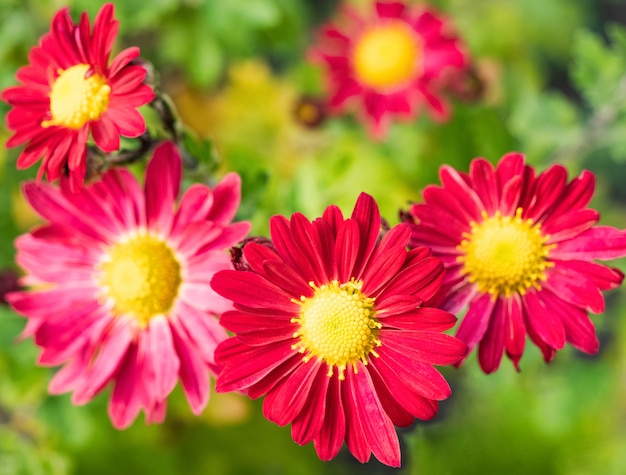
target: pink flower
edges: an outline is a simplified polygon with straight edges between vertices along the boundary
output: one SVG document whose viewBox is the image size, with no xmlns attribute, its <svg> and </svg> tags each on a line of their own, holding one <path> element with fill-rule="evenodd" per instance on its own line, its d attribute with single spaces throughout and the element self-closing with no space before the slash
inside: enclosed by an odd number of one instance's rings
<svg viewBox="0 0 626 475">
<path fill-rule="evenodd" d="M 54 394 L 71 391 L 73 404 L 85 404 L 110 382 L 114 385 L 109 405 L 109 414 L 115 427 L 124 428 L 131 424 L 141 409 L 145 410 L 147 422 L 162 422 L 165 416 L 166 399 L 179 379 L 194 413 L 199 414 L 207 404 L 209 396 L 208 368 L 215 372 L 214 349 L 227 336 L 214 316 L 232 307 L 229 302 L 211 290 L 209 283 L 216 271 L 232 268 L 225 249 L 243 238 L 250 226 L 244 222 L 230 224 L 240 202 L 240 178 L 230 173 L 212 190 L 200 184 L 192 185 L 182 197 L 178 209 L 174 212 L 181 179 L 181 160 L 174 144 L 166 143 L 158 147 L 148 165 L 144 192 L 128 170 L 116 169 L 106 172 L 99 182 L 72 194 L 67 180 L 62 178 L 60 190 L 49 185 L 25 184 L 24 193 L 30 204 L 49 223 L 16 239 L 17 261 L 27 273 L 23 281 L 33 289 L 9 294 L 8 299 L 14 309 L 29 319 L 24 335 L 32 335 L 42 351 L 38 362 L 43 365 L 64 365 L 51 381 L 49 391 Z"/>
<path fill-rule="evenodd" d="M 400 449 L 394 426 L 409 426 L 415 418 L 430 419 L 437 413 L 438 401 L 450 396 L 449 384 L 433 366 L 453 364 L 465 356 L 467 346 L 443 332 L 454 325 L 456 318 L 447 312 L 422 305 L 439 290 L 443 274 L 442 264 L 426 247 L 406 251 L 410 233 L 408 226 L 401 224 L 393 228 L 379 241 L 380 217 L 376 202 L 369 195 L 361 194 L 350 218 L 345 220 L 337 206 L 329 206 L 322 217 L 311 222 L 298 212 L 289 220 L 282 216 L 274 216 L 270 222 L 273 246 L 249 242 L 242 250 L 248 270 L 218 272 L 211 283 L 216 292 L 234 301 L 235 310 L 223 313 L 219 323 L 236 335 L 219 345 L 215 360 L 224 367 L 217 380 L 217 391 L 245 391 L 252 399 L 266 395 L 263 406 L 264 416 L 280 425 L 292 424 L 292 437 L 299 445 L 313 441 L 320 459 L 328 460 L 336 456 L 345 440 L 351 453 L 362 462 L 368 461 L 372 452 L 384 464 L 400 466 Z"/>
<path fill-rule="evenodd" d="M 534 168 L 524 164 L 524 155 L 511 153 L 502 158 L 496 169 L 484 159 L 472 160 L 469 175 L 445 166 L 440 171 L 442 186 L 427 186 L 423 193 L 424 203 L 412 205 L 410 212 L 414 219 L 411 246 L 430 246 L 434 254 L 442 259 L 447 271 L 440 296 L 443 308 L 455 313 L 468 308 L 456 335 L 472 349 L 477 345 L 480 367 L 488 374 L 499 367 L 504 350 L 517 369 L 524 350 L 526 335 L 541 349 L 547 363 L 568 342 L 583 352 L 594 353 L 598 351 L 598 340 L 587 312 L 599 314 L 605 310 L 602 291 L 618 287 L 624 276 L 619 270 L 594 263 L 595 259 L 606 260 L 626 256 L 626 232 L 610 227 L 596 225 L 600 213 L 587 207 L 594 192 L 594 175 L 587 171 L 567 184 L 567 171 L 563 166 L 555 165 L 536 176 Z"/>
<path fill-rule="evenodd" d="M 23 85 L 7 88 L 0 97 L 14 107 L 7 115 L 7 127 L 15 132 L 5 146 L 12 147 L 26 144 L 17 161 L 18 168 L 27 168 L 43 158 L 38 175 L 39 180 L 45 173 L 49 181 L 57 180 L 67 166 L 69 170 L 71 190 L 78 190 L 82 186 L 86 172 L 87 143 L 91 134 L 97 146 L 107 153 L 120 148 L 120 136 L 137 137 L 146 131 L 144 119 L 136 109 L 152 100 L 154 96 L 153 89 L 142 83 L 147 73 L 143 67 L 129 63 L 139 56 L 139 48 L 132 47 L 120 52 L 109 65 L 109 58 L 120 23 L 113 18 L 114 6 L 109 3 L 103 6 L 96 18 L 92 33 L 87 15 L 83 14 L 78 25 L 73 24 L 67 8 L 60 10 L 52 21 L 50 32 L 41 39 L 40 45 L 31 49 L 29 56 L 30 64 L 17 71 L 17 78 Z"/>
<path fill-rule="evenodd" d="M 445 77 L 467 67 L 467 58 L 456 37 L 449 32 L 449 24 L 442 17 L 423 5 L 410 8 L 403 2 L 375 2 L 375 10 L 371 15 L 365 16 L 346 8 L 336 24 L 322 27 L 317 44 L 311 50 L 312 59 L 324 65 L 327 72 L 330 94 L 329 107 L 336 112 L 342 112 L 346 106 L 362 102 L 364 121 L 370 125 L 372 135 L 378 138 L 384 135 L 391 116 L 412 119 L 421 105 L 427 106 L 436 118 L 442 120 L 448 117 L 449 111 L 441 92 Z"/>
</svg>

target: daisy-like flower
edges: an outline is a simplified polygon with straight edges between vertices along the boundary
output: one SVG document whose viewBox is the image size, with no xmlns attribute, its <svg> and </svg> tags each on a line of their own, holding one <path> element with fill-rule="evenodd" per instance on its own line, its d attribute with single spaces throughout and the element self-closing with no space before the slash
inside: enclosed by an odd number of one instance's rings
<svg viewBox="0 0 626 475">
<path fill-rule="evenodd" d="M 409 209 L 414 221 L 411 245 L 416 246 L 430 245 L 434 254 L 442 259 L 447 272 L 440 296 L 442 308 L 456 313 L 468 307 L 456 335 L 472 349 L 478 344 L 478 363 L 487 374 L 499 368 L 504 350 L 519 371 L 519 361 L 524 351 L 526 335 L 540 348 L 547 363 L 568 342 L 583 352 L 594 353 L 598 351 L 598 340 L 588 312 L 599 314 L 605 310 L 602 291 L 618 287 L 624 275 L 618 270 L 595 263 L 596 259 L 606 260 L 626 256 L 626 232 L 610 227 L 596 225 L 600 213 L 587 207 L 594 192 L 594 175 L 587 171 L 568 183 L 566 169 L 558 164 L 537 175 L 532 167 L 525 165 L 524 156 L 516 152 L 503 156 L 496 169 L 485 159 L 472 160 L 469 175 L 445 166 L 440 171 L 442 186 L 427 186 L 423 192 L 424 203 L 414 205 Z"/>
<path fill-rule="evenodd" d="M 62 179 L 60 189 L 44 184 L 26 183 L 23 190 L 29 203 L 49 223 L 16 239 L 17 261 L 27 273 L 23 280 L 32 290 L 8 294 L 8 301 L 17 312 L 29 319 L 23 335 L 32 335 L 42 351 L 38 362 L 43 365 L 64 365 L 52 379 L 48 390 L 54 394 L 72 391 L 72 403 L 85 404 L 110 382 L 114 384 L 109 406 L 109 414 L 115 427 L 124 428 L 131 424 L 141 409 L 145 411 L 147 422 L 160 422 L 165 418 L 166 399 L 179 379 L 194 413 L 199 414 L 208 402 L 209 392 L 208 370 L 215 372 L 214 349 L 227 335 L 214 316 L 232 307 L 229 301 L 213 292 L 209 283 L 215 272 L 232 267 L 226 249 L 244 237 L 250 226 L 245 222 L 230 224 L 240 201 L 240 178 L 235 174 L 228 175 L 213 190 L 203 185 L 192 185 L 183 196 L 175 213 L 174 208 L 181 177 L 181 160 L 173 144 L 165 143 L 157 148 L 148 166 L 144 192 L 129 171 L 114 169 L 104 174 L 101 181 L 76 193 L 71 192 L 66 179 Z"/>
<path fill-rule="evenodd" d="M 442 332 L 454 326 L 456 319 L 451 313 L 422 305 L 438 291 L 443 277 L 443 264 L 426 248 L 407 249 L 411 230 L 404 224 L 397 225 L 379 239 L 380 217 L 377 205 L 371 195 L 361 194 L 350 218 L 345 220 L 337 206 L 329 206 L 322 217 L 311 222 L 298 212 L 289 220 L 282 216 L 272 217 L 270 224 L 272 246 L 250 242 L 242 249 L 248 270 L 228 270 L 217 273 L 212 281 L 214 291 L 234 301 L 235 310 L 222 314 L 220 323 L 236 335 L 220 344 L 216 352 L 216 362 L 223 366 L 217 381 L 216 391 L 245 391 L 252 399 L 264 395 L 263 412 L 268 419 L 280 425 L 292 424 L 292 437 L 299 445 L 313 441 L 320 459 L 329 460 L 337 454 L 345 440 L 350 451 L 361 462 L 368 461 L 372 452 L 384 464 L 400 466 L 399 442 L 393 426 L 409 426 L 415 418 L 430 419 L 437 413 L 438 401 L 450 396 L 450 387 L 433 365 L 455 364 L 466 354 L 466 344 Z"/>
<path fill-rule="evenodd" d="M 330 109 L 341 113 L 345 106 L 361 101 L 365 122 L 370 124 L 373 137 L 380 137 L 384 135 L 390 116 L 394 115 L 407 119 L 414 117 L 420 105 L 426 105 L 436 119 L 444 120 L 449 114 L 447 105 L 441 93 L 442 80 L 446 74 L 465 67 L 468 61 L 456 37 L 449 32 L 447 21 L 424 5 L 408 8 L 404 2 L 375 2 L 375 11 L 368 17 L 346 8 L 336 26 L 328 25 L 321 30 L 317 44 L 311 50 L 312 60 L 325 65 L 331 96 L 329 103 Z"/>
<path fill-rule="evenodd" d="M 6 144 L 8 148 L 26 144 L 17 161 L 18 169 L 28 168 L 43 158 L 38 175 L 39 180 L 45 174 L 50 182 L 56 179 L 68 168 L 71 188 L 75 191 L 81 187 L 85 178 L 87 149 L 90 133 L 97 146 L 107 153 L 119 150 L 121 136 L 136 137 L 145 132 L 145 122 L 137 108 L 151 101 L 154 96 L 152 89 L 143 83 L 146 73 L 145 68 L 128 63 L 139 56 L 139 48 L 132 47 L 120 52 L 109 65 L 109 58 L 120 23 L 114 17 L 114 6 L 106 3 L 97 15 L 92 33 L 88 17 L 84 12 L 78 25 L 73 24 L 67 8 L 60 10 L 52 20 L 51 29 L 40 41 L 40 45 L 31 49 L 29 56 L 30 64 L 21 68 L 16 75 L 22 85 L 6 88 L 0 97 L 14 107 L 7 115 L 7 127 L 15 132 Z"/>
</svg>

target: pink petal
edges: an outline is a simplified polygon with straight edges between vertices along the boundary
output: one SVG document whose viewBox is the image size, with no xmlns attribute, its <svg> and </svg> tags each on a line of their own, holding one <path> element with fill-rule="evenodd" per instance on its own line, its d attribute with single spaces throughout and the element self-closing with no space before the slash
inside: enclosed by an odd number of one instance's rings
<svg viewBox="0 0 626 475">
<path fill-rule="evenodd" d="M 281 258 L 289 265 L 298 271 L 304 280 L 308 281 L 315 281 L 315 274 L 310 264 L 308 257 L 308 247 L 304 249 L 297 245 L 293 237 L 291 226 L 290 222 L 283 215 L 277 215 L 270 218 L 270 232 L 274 247 Z M 317 281 L 318 285 L 321 282 Z"/>
<path fill-rule="evenodd" d="M 565 345 L 565 331 L 562 323 L 551 311 L 544 300 L 540 296 L 541 292 L 530 291 L 524 296 L 523 300 L 528 326 L 532 327 L 536 336 L 540 338 L 547 345 L 555 350 L 561 350 Z"/>
<path fill-rule="evenodd" d="M 314 227 L 310 221 L 300 213 L 295 213 L 292 217 L 290 224 L 292 234 L 293 244 L 301 249 L 307 249 L 308 252 L 302 253 L 302 257 L 308 261 L 307 268 L 310 268 L 314 276 L 314 282 L 327 282 L 329 279 L 326 273 L 326 267 L 321 247 L 321 243 L 318 238 L 319 237 Z"/>
<path fill-rule="evenodd" d="M 377 14 L 379 18 L 401 18 L 405 10 L 406 6 L 403 2 L 391 1 L 393 2 L 376 2 L 375 6 Z"/>
<path fill-rule="evenodd" d="M 570 239 L 576 236 L 590 228 L 598 221 L 600 216 L 597 211 L 589 209 L 577 209 L 557 216 L 553 219 L 548 218 L 542 226 L 542 234 L 549 235 L 548 244 L 557 243 L 564 240 Z"/>
<path fill-rule="evenodd" d="M 566 187 L 561 197 L 550 212 L 556 216 L 571 211 L 585 208 L 590 202 L 594 192 L 595 186 L 595 176 L 587 170 L 583 170 L 581 174 L 570 182 Z"/>
<path fill-rule="evenodd" d="M 504 309 L 507 301 L 499 299 L 496 303 L 486 331 L 479 344 L 478 353 L 478 358 L 480 366 L 484 372 L 488 374 L 493 372 L 498 369 L 504 352 L 505 342 L 505 326 L 507 322 L 507 315 Z"/>
<path fill-rule="evenodd" d="M 569 266 L 562 267 L 556 266 L 548 270 L 548 278 L 544 286 L 562 299 L 593 313 L 599 314 L 604 312 L 604 299 L 600 291 L 595 282 L 582 278 L 581 274 L 577 272 L 572 272 L 573 268 Z"/>
<path fill-rule="evenodd" d="M 106 384 L 109 380 L 113 379 L 133 342 L 133 332 L 126 320 L 118 317 L 114 322 L 99 350 L 98 354 L 95 360 L 92 364 L 79 387 L 76 388 L 72 398 L 73 403 L 79 405 L 86 403 L 94 397 Z"/>
<path fill-rule="evenodd" d="M 543 216 L 561 197 L 565 187 L 567 178 L 567 172 L 564 166 L 558 165 L 554 165 L 537 177 L 536 186 L 534 193 L 535 201 L 526 209 L 524 209 L 524 218 L 534 218 L 536 221 L 540 220 Z"/>
<path fill-rule="evenodd" d="M 417 361 L 405 353 L 404 348 L 395 348 L 389 345 L 384 345 L 376 349 L 380 357 L 375 360 L 371 359 L 386 380 L 388 375 L 382 371 L 387 367 L 391 368 L 404 382 L 407 387 L 417 395 L 430 399 L 439 400 L 443 400 L 449 397 L 451 393 L 449 385 L 443 376 L 430 364 L 421 361 Z M 380 361 L 384 361 L 384 364 L 379 364 Z"/>
<path fill-rule="evenodd" d="M 140 366 L 142 362 L 138 361 L 137 345 L 132 345 L 127 353 L 116 378 L 115 386 L 108 404 L 108 412 L 113 424 L 116 429 L 124 429 L 128 427 L 138 415 L 141 408 L 142 396 L 142 389 L 140 384 L 137 384 L 141 373 Z"/>
<path fill-rule="evenodd" d="M 317 437 L 324 423 L 324 415 L 326 408 L 326 403 L 327 391 L 331 378 L 327 376 L 327 372 L 323 364 L 322 368 L 318 369 L 315 379 L 311 384 L 308 393 L 308 397 L 304 405 L 304 409 L 300 413 L 293 421 L 291 431 L 293 440 L 300 445 L 304 445 Z"/>
<path fill-rule="evenodd" d="M 151 397 L 157 400 L 165 400 L 177 383 L 180 364 L 174 345 L 172 335 L 168 321 L 163 315 L 157 315 L 150 320 L 148 328 L 144 332 L 146 356 L 146 388 Z"/>
<path fill-rule="evenodd" d="M 195 221 L 205 220 L 206 216 L 213 205 L 213 194 L 210 188 L 201 184 L 195 184 L 191 185 L 183 195 L 180 201 L 178 210 L 175 217 L 174 223 L 172 227 L 172 235 L 176 235 L 186 228 L 186 226 Z"/>
<path fill-rule="evenodd" d="M 459 328 L 455 336 L 467 344 L 470 351 L 482 340 L 488 327 L 495 306 L 495 302 L 488 293 L 484 293 L 471 303 L 469 308 L 466 314 L 461 321 Z"/>
<path fill-rule="evenodd" d="M 241 200 L 241 179 L 237 173 L 228 173 L 213 190 L 213 205 L 205 219 L 221 224 L 226 224 L 231 222 L 235 215 Z"/>
<path fill-rule="evenodd" d="M 346 282 L 354 275 L 353 270 L 357 258 L 360 240 L 358 224 L 353 220 L 350 219 L 343 222 L 339 227 L 335 244 L 335 251 L 337 271 L 337 277 L 340 282 Z"/>
<path fill-rule="evenodd" d="M 346 373 L 346 377 L 347 381 L 342 382 L 341 387 L 341 391 L 342 401 L 345 413 L 346 427 L 346 433 L 345 437 L 348 448 L 354 457 L 362 463 L 369 461 L 371 453 L 371 449 L 365 434 L 362 421 L 358 411 L 358 401 L 354 401 L 356 396 L 354 393 L 353 384 L 348 383 L 354 375 L 350 368 Z"/>
<path fill-rule="evenodd" d="M 140 49 L 137 47 L 130 47 L 119 52 L 116 56 L 112 61 L 108 69 L 108 73 L 109 77 L 116 76 L 119 72 L 125 66 L 140 55 Z"/>
<path fill-rule="evenodd" d="M 541 295 L 546 304 L 562 323 L 566 333 L 566 339 L 575 347 L 584 352 L 592 354 L 597 353 L 599 346 L 599 342 L 596 334 L 594 325 L 587 314 L 584 310 L 569 304 L 550 292 L 546 290 Z"/>
<path fill-rule="evenodd" d="M 522 308 L 522 304 L 519 295 L 515 294 L 504 300 L 503 306 L 503 310 L 506 314 L 507 320 L 505 330 L 505 343 L 507 355 L 512 361 L 516 369 L 519 371 L 519 361 L 524 351 L 526 336 L 526 330 L 523 317 Z"/>
<path fill-rule="evenodd" d="M 118 130 L 118 133 L 124 136 L 133 138 L 142 135 L 146 130 L 146 125 L 143 116 L 136 110 L 132 108 L 110 108 L 107 112 L 107 117 L 114 123 Z"/>
<path fill-rule="evenodd" d="M 301 356 L 296 351 L 291 349 L 291 345 L 282 342 L 266 345 L 262 347 L 250 347 L 239 342 L 235 336 L 219 344 L 215 355 L 217 363 L 224 366 L 217 380 L 216 391 L 221 392 L 237 391 L 242 390 L 258 382 L 265 377 L 275 368 L 289 359 L 294 358 L 301 360 Z"/>
<path fill-rule="evenodd" d="M 591 281 L 601 290 L 607 290 L 616 288 L 622 283 L 624 276 L 620 270 L 607 267 L 603 265 L 584 261 L 562 261 L 554 260 L 556 270 L 557 268 L 561 274 L 567 275 L 573 279 L 578 280 L 582 279 Z"/>
<path fill-rule="evenodd" d="M 146 171 L 145 191 L 146 199 L 146 213 L 148 225 L 154 231 L 165 233 L 169 231 L 173 220 L 174 206 L 174 201 L 179 192 L 182 169 L 181 158 L 175 145 L 170 142 L 164 142 L 155 149 L 153 157 L 148 164 Z"/>
<path fill-rule="evenodd" d="M 550 251 L 550 257 L 555 259 L 564 260 L 590 260 L 595 259 L 608 260 L 626 256 L 626 232 L 612 227 L 602 226 L 596 226 L 569 240 L 559 242 L 557 247 Z"/>
<path fill-rule="evenodd" d="M 104 113 L 97 121 L 90 122 L 90 129 L 94 140 L 99 148 L 108 153 L 119 150 L 120 144 L 119 131 L 114 121 L 110 118 L 108 113 Z"/>
<path fill-rule="evenodd" d="M 87 361 L 84 350 L 76 355 L 76 358 L 65 365 L 56 373 L 49 383 L 48 390 L 50 394 L 55 395 L 62 394 L 73 390 L 79 385 L 87 370 Z"/>
<path fill-rule="evenodd" d="M 320 360 L 314 359 L 297 367 L 291 374 L 276 385 L 267 395 L 263 403 L 263 414 L 269 420 L 281 426 L 283 426 L 293 421 L 303 409 L 310 391 L 313 390 L 311 386 L 320 370 Z"/>
<path fill-rule="evenodd" d="M 503 188 L 513 179 L 523 174 L 525 158 L 523 154 L 515 152 L 511 152 L 504 155 L 500 160 L 497 166 L 496 173 L 498 180 L 499 186 Z"/>
<path fill-rule="evenodd" d="M 361 421 L 363 432 L 371 450 L 378 460 L 387 465 L 394 467 L 400 467 L 400 450 L 399 441 L 392 422 L 383 409 L 375 391 L 373 383 L 366 368 L 359 362 L 359 371 L 354 373 L 348 372 L 347 382 L 350 388 L 349 392 L 353 397 L 352 401 L 356 406 L 358 416 Z"/>
<path fill-rule="evenodd" d="M 370 262 L 362 276 L 364 283 L 362 290 L 365 295 L 372 295 L 376 294 L 380 287 L 385 284 L 391 276 L 395 275 L 402 266 L 406 255 L 406 249 L 410 236 L 410 229 L 408 225 L 400 224 L 391 229 L 383 238 L 375 250 L 371 257 Z"/>
<path fill-rule="evenodd" d="M 380 213 L 376 201 L 369 195 L 365 193 L 361 193 L 357 199 L 351 218 L 358 223 L 360 236 L 358 252 L 352 274 L 356 279 L 360 278 L 366 267 L 379 235 L 380 229 Z"/>
<path fill-rule="evenodd" d="M 346 429 L 346 418 L 341 397 L 341 389 L 342 385 L 338 378 L 329 378 L 326 400 L 325 412 L 323 416 L 323 425 L 318 435 L 314 440 L 314 447 L 320 459 L 324 461 L 330 460 L 337 455 L 343 443 Z"/>
<path fill-rule="evenodd" d="M 183 332 L 179 332 L 176 327 L 172 327 L 172 333 L 173 341 L 180 364 L 179 374 L 182 386 L 193 413 L 198 416 L 205 408 L 209 400 L 210 392 L 206 366 L 193 348 L 193 344 Z"/>
<path fill-rule="evenodd" d="M 491 215 L 499 208 L 499 202 L 497 178 L 493 166 L 489 162 L 484 159 L 473 159 L 470 165 L 470 175 L 474 185 L 474 189 L 482 201 L 488 214 Z"/>
<path fill-rule="evenodd" d="M 173 314 L 170 318 L 171 323 L 181 337 L 186 334 L 189 341 L 193 342 L 196 350 L 206 364 L 215 364 L 215 359 L 214 354 L 218 345 L 227 338 L 227 334 L 219 324 L 216 318 L 204 312 L 200 311 L 184 302 L 179 302 L 178 306 Z"/>
<path fill-rule="evenodd" d="M 406 383 L 412 379 L 407 379 L 407 373 L 402 371 L 400 375 L 396 370 L 396 366 L 390 366 L 385 359 L 379 358 L 371 361 L 371 366 L 369 370 L 375 380 L 379 377 L 384 385 L 391 391 L 393 399 L 412 415 L 423 420 L 430 420 L 436 415 L 438 407 L 437 401 L 427 398 L 416 392 Z"/>
<path fill-rule="evenodd" d="M 388 345 L 396 350 L 400 351 L 417 362 L 427 363 L 433 365 L 450 365 L 458 362 L 466 356 L 467 352 L 467 346 L 461 341 L 451 336 L 437 332 L 425 331 L 416 332 L 406 331 L 399 332 L 390 330 L 386 330 L 383 328 L 380 333 L 380 338 L 384 345 Z"/>
<path fill-rule="evenodd" d="M 220 295 L 226 298 L 251 308 L 274 308 L 285 312 L 298 313 L 299 309 L 298 305 L 291 302 L 292 297 L 281 289 L 257 274 L 250 272 L 225 270 L 217 273 L 211 282 L 212 288 Z"/>
<path fill-rule="evenodd" d="M 425 308 L 418 308 L 410 312 L 400 314 L 384 315 L 378 315 L 384 328 L 390 327 L 405 330 L 423 331 L 424 330 L 441 332 L 449 329 L 454 326 L 457 320 L 453 314 L 437 308 L 423 307 Z"/>
</svg>

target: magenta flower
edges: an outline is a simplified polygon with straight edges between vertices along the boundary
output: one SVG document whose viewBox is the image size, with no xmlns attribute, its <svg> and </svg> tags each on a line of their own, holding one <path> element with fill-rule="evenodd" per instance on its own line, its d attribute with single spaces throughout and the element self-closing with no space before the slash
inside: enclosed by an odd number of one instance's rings
<svg viewBox="0 0 626 475">
<path fill-rule="evenodd" d="M 415 117 L 420 106 L 425 105 L 436 118 L 441 120 L 448 117 L 449 111 L 442 93 L 442 85 L 446 74 L 454 74 L 467 66 L 468 60 L 457 38 L 451 34 L 448 21 L 424 5 L 409 8 L 405 2 L 394 1 L 390 2 L 375 2 L 375 10 L 364 15 L 346 8 L 335 24 L 327 25 L 321 29 L 318 42 L 311 50 L 311 58 L 325 67 L 330 95 L 329 105 L 332 111 L 342 112 L 346 106 L 352 106 L 361 102 L 363 121 L 369 124 L 373 137 L 383 137 L 391 116 L 409 119 Z"/>
<path fill-rule="evenodd" d="M 626 256 L 626 232 L 610 227 L 596 225 L 600 213 L 587 207 L 594 192 L 594 175 L 587 171 L 568 183 L 566 168 L 555 165 L 536 176 L 533 168 L 525 164 L 523 154 L 511 153 L 502 158 L 496 169 L 484 159 L 472 160 L 469 175 L 445 166 L 440 171 L 442 186 L 427 186 L 423 193 L 424 203 L 413 205 L 409 212 L 415 219 L 411 242 L 413 246 L 430 246 L 434 254 L 443 260 L 447 273 L 439 297 L 444 309 L 456 313 L 468 307 L 456 335 L 472 349 L 477 345 L 480 367 L 488 374 L 499 367 L 504 351 L 518 369 L 525 345 L 526 335 L 541 349 L 547 363 L 568 342 L 583 352 L 594 353 L 598 351 L 598 340 L 588 312 L 599 314 L 605 310 L 602 291 L 618 287 L 624 275 L 618 270 L 595 263 L 596 259 L 606 260 Z"/>
<path fill-rule="evenodd" d="M 129 63 L 139 56 L 139 48 L 132 47 L 120 52 L 109 64 L 109 59 L 120 23 L 114 19 L 114 5 L 109 3 L 103 6 L 97 16 L 91 32 L 88 15 L 82 14 L 79 24 L 73 24 L 68 8 L 61 9 L 52 20 L 50 32 L 41 39 L 40 45 L 31 49 L 29 56 L 30 64 L 18 70 L 17 79 L 23 84 L 3 90 L 1 98 L 14 107 L 7 115 L 7 127 L 16 132 L 6 143 L 8 148 L 26 144 L 17 161 L 18 168 L 27 168 L 42 159 L 38 177 L 46 175 L 49 181 L 57 180 L 67 166 L 71 188 L 76 191 L 82 187 L 86 172 L 87 143 L 90 133 L 97 146 L 107 153 L 120 148 L 120 136 L 137 137 L 146 131 L 144 119 L 136 109 L 154 99 L 153 89 L 142 83 L 147 73 L 143 67 Z"/>
<path fill-rule="evenodd" d="M 207 404 L 209 396 L 208 370 L 215 372 L 214 349 L 227 336 L 214 316 L 232 307 L 229 302 L 211 290 L 209 283 L 216 271 L 232 268 L 225 249 L 241 240 L 250 228 L 247 222 L 230 224 L 240 202 L 240 178 L 230 173 L 212 190 L 200 184 L 192 185 L 183 196 L 175 213 L 174 209 L 181 178 L 181 160 L 174 144 L 164 143 L 157 148 L 148 166 L 144 192 L 128 171 L 115 169 L 105 173 L 100 182 L 73 194 L 66 179 L 61 180 L 61 189 L 44 184 L 26 183 L 23 190 L 29 203 L 49 223 L 16 239 L 17 261 L 27 272 L 24 281 L 32 290 L 9 294 L 8 300 L 16 311 L 28 318 L 24 336 L 34 335 L 35 342 L 43 349 L 38 362 L 43 365 L 64 365 L 52 379 L 48 390 L 54 394 L 71 391 L 73 404 L 85 404 L 110 382 L 114 385 L 109 405 L 109 414 L 115 427 L 124 428 L 131 424 L 141 409 L 145 411 L 147 422 L 162 422 L 165 416 L 166 400 L 179 379 L 194 413 L 199 414 Z"/>
<path fill-rule="evenodd" d="M 220 294 L 234 301 L 235 310 L 224 313 L 219 322 L 236 335 L 219 345 L 215 360 L 224 367 L 217 380 L 217 391 L 245 391 L 252 399 L 266 395 L 263 406 L 264 416 L 280 425 L 292 424 L 292 437 L 299 445 L 313 441 L 320 459 L 329 460 L 337 454 L 345 440 L 350 451 L 361 462 L 368 461 L 372 452 L 384 464 L 400 466 L 400 449 L 394 426 L 409 426 L 415 418 L 430 419 L 437 413 L 438 401 L 450 396 L 449 384 L 433 366 L 453 364 L 466 355 L 466 345 L 443 332 L 454 325 L 456 317 L 444 311 L 422 305 L 439 290 L 444 268 L 439 259 L 431 257 L 427 247 L 406 252 L 410 234 L 408 226 L 400 223 L 379 240 L 380 216 L 376 202 L 369 195 L 361 194 L 350 218 L 345 220 L 337 206 L 329 206 L 322 217 L 311 222 L 298 212 L 289 220 L 282 216 L 274 216 L 270 222 L 273 246 L 249 242 L 242 251 L 249 270 L 225 270 L 215 275 L 211 285 Z"/>
</svg>

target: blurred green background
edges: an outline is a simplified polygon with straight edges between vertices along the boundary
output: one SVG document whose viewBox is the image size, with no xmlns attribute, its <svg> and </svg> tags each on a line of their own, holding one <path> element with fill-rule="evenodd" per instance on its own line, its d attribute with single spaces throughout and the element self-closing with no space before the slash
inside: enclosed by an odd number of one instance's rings
<svg viewBox="0 0 626 475">
<path fill-rule="evenodd" d="M 349 212 L 361 190 L 374 195 L 390 225 L 398 223 L 398 210 L 419 199 L 423 186 L 438 182 L 437 170 L 445 162 L 466 171 L 470 160 L 481 155 L 493 161 L 512 149 L 527 153 L 527 160 L 541 171 L 553 163 L 565 163 L 573 176 L 585 167 L 597 174 L 597 191 L 592 205 L 602 212 L 602 224 L 626 227 L 626 2 L 614 0 L 435 0 L 430 2 L 449 17 L 468 47 L 480 86 L 478 94 L 459 94 L 452 98 L 453 119 L 441 125 L 421 116 L 414 124 L 393 124 L 386 139 L 375 143 L 353 117 L 331 118 L 315 129 L 301 124 L 294 111 L 300 96 L 323 94 L 320 70 L 303 60 L 315 28 L 335 13 L 338 1 L 292 0 L 157 0 L 118 2 L 115 14 L 122 24 L 116 48 L 139 44 L 143 58 L 153 64 L 162 88 L 171 96 L 183 121 L 197 137 L 190 147 L 201 165 L 187 174 L 187 182 L 214 179 L 233 169 L 243 177 L 243 202 L 238 218 L 252 220 L 254 234 L 266 235 L 269 216 L 300 211 L 314 219 L 332 202 Z M 106 414 L 107 390 L 87 406 L 73 407 L 68 396 L 49 397 L 45 389 L 54 369 L 35 367 L 38 351 L 31 342 L 16 340 L 25 321 L 0 305 L 0 474 L 361 474 L 391 473 L 420 474 L 489 474 L 620 475 L 626 473 L 626 294 L 621 288 L 607 295 L 607 313 L 593 317 L 601 340 L 600 354 L 588 357 L 568 347 L 548 366 L 529 342 L 518 375 L 507 360 L 496 374 L 482 375 L 473 356 L 459 369 L 443 369 L 454 391 L 435 419 L 400 430 L 404 467 L 393 470 L 374 461 L 362 466 L 344 449 L 333 462 L 319 462 L 311 445 L 301 447 L 292 442 L 289 428 L 278 427 L 262 418 L 260 404 L 234 394 L 215 395 L 203 415 L 193 417 L 179 388 L 172 395 L 165 424 L 147 427 L 140 418 L 125 432 L 113 430 Z M 15 84 L 15 69 L 26 63 L 28 50 L 48 28 L 53 14 L 68 2 L 39 0 L 0 0 L 0 89 Z M 35 170 L 15 171 L 16 149 L 0 152 L 0 269 L 15 269 L 13 239 L 38 222 L 19 195 L 19 182 L 34 176 Z M 102 3 L 94 0 L 77 0 L 69 3 L 74 19 L 84 10 L 93 18 Z M 0 128 L 0 138 L 5 142 L 10 133 Z M 624 260 L 613 264 L 626 270 Z M 351 1 L 365 7 L 367 0 Z M 3 117 L 9 107 L 1 103 Z"/>
</svg>

